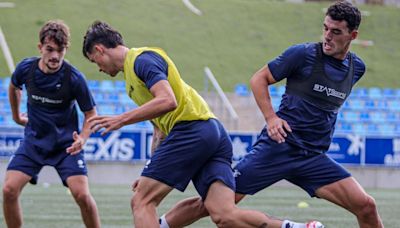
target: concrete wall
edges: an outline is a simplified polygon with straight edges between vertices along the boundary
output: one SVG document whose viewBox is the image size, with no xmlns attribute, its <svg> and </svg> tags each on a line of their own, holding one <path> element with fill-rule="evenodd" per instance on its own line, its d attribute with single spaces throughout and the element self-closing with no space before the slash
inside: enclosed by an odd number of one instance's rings
<svg viewBox="0 0 400 228">
<path fill-rule="evenodd" d="M 144 164 L 140 163 L 135 164 L 129 163 L 112 163 L 109 162 L 105 163 L 88 163 L 89 175 L 89 182 L 92 184 L 124 184 L 131 185 L 140 175 Z M 346 167 L 360 183 L 364 188 L 396 188 L 400 189 L 400 168 L 364 167 Z M 61 182 L 54 168 L 50 167 L 44 167 L 39 175 L 39 184 L 48 183 L 61 183 Z M 0 160 L 0 183 L 3 183 L 5 173 L 7 164 L 6 160 Z M 291 184 L 285 181 L 283 181 L 278 183 L 278 185 L 285 186 L 291 186 Z"/>
</svg>

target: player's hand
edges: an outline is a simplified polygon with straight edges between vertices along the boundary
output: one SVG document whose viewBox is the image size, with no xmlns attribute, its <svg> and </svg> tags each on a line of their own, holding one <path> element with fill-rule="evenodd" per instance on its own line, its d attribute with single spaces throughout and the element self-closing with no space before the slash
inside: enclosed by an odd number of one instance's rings
<svg viewBox="0 0 400 228">
<path fill-rule="evenodd" d="M 267 125 L 267 132 L 269 137 L 275 141 L 279 143 L 281 143 L 285 142 L 285 138 L 287 137 L 287 132 L 291 132 L 292 131 L 290 127 L 286 121 L 282 119 L 277 116 L 274 117 L 268 120 Z"/>
<path fill-rule="evenodd" d="M 111 131 L 120 129 L 123 126 L 121 117 L 119 116 L 95 116 L 88 119 L 88 123 L 90 124 L 90 128 L 92 132 L 93 133 L 99 131 L 102 129 L 104 129 L 101 133 L 102 136 L 106 134 Z"/>
<path fill-rule="evenodd" d="M 73 133 L 73 137 L 74 141 L 72 145 L 66 149 L 66 152 L 72 155 L 78 154 L 83 148 L 84 144 L 85 144 L 85 140 L 75 131 Z"/>
<path fill-rule="evenodd" d="M 28 118 L 26 113 L 20 113 L 17 119 L 14 119 L 14 120 L 17 124 L 22 126 L 26 126 L 26 125 L 28 122 Z"/>
</svg>

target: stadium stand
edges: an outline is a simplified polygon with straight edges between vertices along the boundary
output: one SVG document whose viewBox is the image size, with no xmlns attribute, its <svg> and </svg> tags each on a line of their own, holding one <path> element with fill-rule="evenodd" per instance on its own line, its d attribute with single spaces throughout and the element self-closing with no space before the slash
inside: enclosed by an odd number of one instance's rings
<svg viewBox="0 0 400 228">
<path fill-rule="evenodd" d="M 345 134 L 354 133 L 366 136 L 396 136 L 400 135 L 400 89 L 370 87 L 372 88 L 355 88 L 352 94 L 344 104 L 338 115 L 336 130 L 336 134 Z M 125 85 L 124 81 L 119 81 L 105 80 L 101 81 L 93 80 L 88 80 L 88 84 L 92 92 L 97 105 L 98 113 L 102 115 L 110 115 L 122 113 L 137 107 L 125 92 Z M 13 121 L 11 117 L 11 110 L 8 99 L 7 91 L 10 78 L 0 78 L 0 124 L 3 126 L 17 126 Z M 285 86 L 271 85 L 269 89 L 275 111 L 279 108 L 281 97 L 285 90 Z M 252 98 L 251 93 L 246 84 L 236 84 L 233 94 L 250 99 Z M 125 129 L 152 128 L 151 122 L 147 121 L 142 123 L 138 123 L 130 126 L 126 126 Z M 26 113 L 26 93 L 24 89 L 22 99 L 21 111 Z M 81 122 L 83 118 L 83 114 L 79 114 Z M 237 129 L 246 131 L 247 129 Z"/>
</svg>

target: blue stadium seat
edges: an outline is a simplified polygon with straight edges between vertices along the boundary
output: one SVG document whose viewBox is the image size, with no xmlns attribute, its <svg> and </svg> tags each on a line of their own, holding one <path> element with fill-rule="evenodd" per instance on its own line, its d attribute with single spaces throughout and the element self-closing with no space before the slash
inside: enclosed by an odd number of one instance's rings
<svg viewBox="0 0 400 228">
<path fill-rule="evenodd" d="M 124 92 L 120 92 L 119 94 L 118 92 L 118 99 L 119 103 L 126 104 L 128 104 L 133 103 L 133 102 L 129 96 L 125 93 Z"/>
<path fill-rule="evenodd" d="M 397 127 L 393 124 L 389 124 L 383 123 L 385 124 L 379 124 L 378 127 L 380 135 L 389 136 L 393 136 L 395 132 L 395 127 Z"/>
<path fill-rule="evenodd" d="M 360 117 L 359 112 L 351 111 L 344 111 L 343 114 L 343 120 L 350 122 L 360 121 Z"/>
<path fill-rule="evenodd" d="M 236 84 L 235 87 L 235 94 L 241 96 L 249 96 L 250 93 L 248 88 L 246 84 L 242 84 L 242 83 L 240 84 Z"/>
<path fill-rule="evenodd" d="M 100 83 L 100 90 L 109 92 L 114 90 L 114 85 L 113 81 L 109 80 L 102 80 Z"/>
<path fill-rule="evenodd" d="M 370 121 L 371 119 L 369 112 L 361 112 L 360 115 L 360 121 Z"/>
<path fill-rule="evenodd" d="M 353 110 L 363 110 L 365 107 L 365 101 L 364 99 L 360 99 L 355 97 L 350 99 L 349 99 L 344 103 L 347 103 L 346 107 Z"/>
<path fill-rule="evenodd" d="M 368 96 L 368 91 L 367 89 L 362 87 L 357 87 L 359 88 L 354 88 L 351 93 L 350 96 L 350 97 L 354 97 L 363 98 Z"/>
<path fill-rule="evenodd" d="M 368 130 L 366 124 L 360 123 L 361 122 L 356 122 L 352 124 L 352 129 L 353 133 L 360 135 L 366 136 L 365 135 L 367 134 Z"/>
<path fill-rule="evenodd" d="M 350 124 L 346 122 L 341 121 L 339 122 L 338 122 L 335 129 L 336 129 L 336 133 L 350 133 L 352 132 L 352 128 L 351 124 Z"/>
<path fill-rule="evenodd" d="M 269 85 L 268 88 L 269 88 L 269 92 L 271 97 L 278 96 L 278 91 L 277 87 L 273 85 Z"/>
<path fill-rule="evenodd" d="M 87 81 L 89 89 L 97 91 L 100 89 L 100 82 L 96 80 L 89 80 Z"/>
<path fill-rule="evenodd" d="M 2 83 L 1 88 L 6 89 L 7 90 L 9 86 L 11 78 L 12 77 L 6 77 L 2 79 Z"/>
<path fill-rule="evenodd" d="M 400 112 L 393 112 L 389 111 L 385 113 L 386 119 L 385 117 L 386 121 L 391 122 L 399 122 L 400 124 Z"/>
<path fill-rule="evenodd" d="M 125 81 L 120 80 L 116 80 L 114 83 L 115 87 L 119 92 L 124 91 L 125 91 Z"/>
<path fill-rule="evenodd" d="M 286 87 L 284 86 L 279 86 L 278 89 L 278 96 L 280 97 L 285 93 Z"/>
<path fill-rule="evenodd" d="M 278 111 L 279 109 L 280 104 L 281 102 L 280 98 L 275 96 L 276 97 L 272 97 L 271 99 L 272 105 L 275 111 Z"/>
<path fill-rule="evenodd" d="M 111 115 L 115 114 L 115 106 L 112 104 L 101 104 L 97 106 L 98 112 L 101 115 Z"/>
<path fill-rule="evenodd" d="M 400 135 L 400 123 L 397 123 L 396 127 L 395 128 L 395 134 L 396 136 Z"/>
<path fill-rule="evenodd" d="M 395 99 L 393 100 L 388 100 L 387 103 L 388 109 L 394 111 L 400 111 L 400 99 Z"/>
<path fill-rule="evenodd" d="M 382 92 L 380 88 L 374 87 L 372 87 L 368 89 L 368 94 L 369 98 L 375 99 L 379 99 L 382 98 Z"/>
<path fill-rule="evenodd" d="M 371 111 L 373 112 L 369 112 L 369 114 L 371 121 L 376 122 L 384 122 L 385 120 L 385 113 L 380 111 Z"/>
<path fill-rule="evenodd" d="M 367 134 L 370 135 L 377 135 L 379 132 L 378 126 L 377 124 L 369 123 L 367 126 Z"/>
<path fill-rule="evenodd" d="M 396 90 L 391 88 L 385 88 L 382 90 L 382 94 L 384 98 L 392 98 L 396 97 Z"/>
</svg>

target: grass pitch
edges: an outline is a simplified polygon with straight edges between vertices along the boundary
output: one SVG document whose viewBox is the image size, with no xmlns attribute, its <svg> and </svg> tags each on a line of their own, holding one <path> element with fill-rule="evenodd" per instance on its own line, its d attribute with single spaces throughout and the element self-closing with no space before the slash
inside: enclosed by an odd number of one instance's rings
<svg viewBox="0 0 400 228">
<path fill-rule="evenodd" d="M 306 221 L 316 219 L 321 221 L 329 228 L 345 228 L 358 227 L 355 217 L 343 209 L 336 206 L 323 200 L 315 199 L 310 199 L 306 193 L 298 188 L 278 187 L 272 187 L 247 198 L 239 206 L 243 208 L 256 209 L 277 217 L 284 218 L 289 218 L 298 221 Z M 53 184 L 45 187 L 42 183 L 37 186 L 28 185 L 24 190 L 21 197 L 21 202 L 24 214 L 25 228 L 51 228 L 56 227 L 61 228 L 84 227 L 82 223 L 78 206 L 74 202 L 72 196 L 68 193 L 67 189 L 59 184 Z M 130 199 L 132 195 L 129 185 L 91 185 L 91 191 L 97 203 L 101 217 L 102 227 L 108 228 L 115 227 L 132 227 L 133 225 L 130 209 Z M 399 227 L 397 218 L 400 213 L 400 190 L 376 189 L 367 189 L 368 193 L 375 197 L 383 220 L 386 228 L 394 228 Z M 160 215 L 165 212 L 170 208 L 178 201 L 187 197 L 196 195 L 195 189 L 191 186 L 183 193 L 174 190 L 161 204 L 158 211 Z M 189 227 L 198 228 L 215 227 L 209 218 L 204 218 Z M 304 201 L 309 204 L 309 208 L 298 208 L 297 205 L 300 201 Z M 5 227 L 4 219 L 2 209 L 0 209 L 0 227 Z"/>
</svg>

